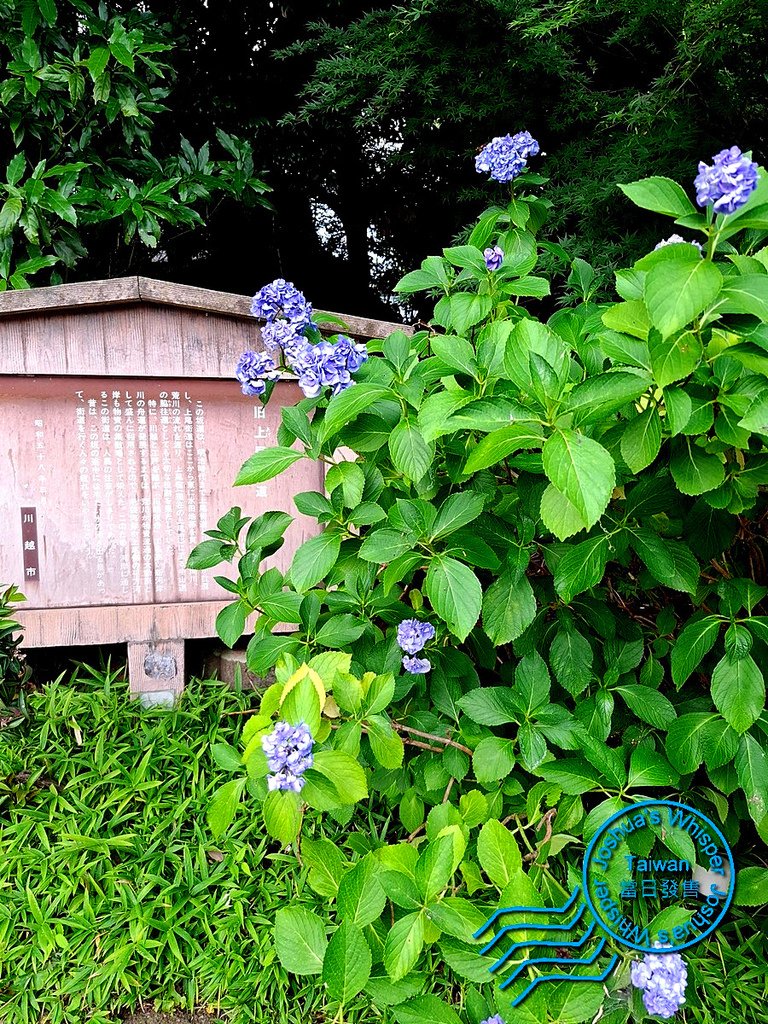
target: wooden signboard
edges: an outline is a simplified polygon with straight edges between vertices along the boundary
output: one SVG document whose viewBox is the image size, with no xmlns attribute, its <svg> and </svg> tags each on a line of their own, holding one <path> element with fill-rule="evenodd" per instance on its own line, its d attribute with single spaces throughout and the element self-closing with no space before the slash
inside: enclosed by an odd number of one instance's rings
<svg viewBox="0 0 768 1024">
<path fill-rule="evenodd" d="M 249 516 L 280 509 L 295 516 L 284 545 L 267 563 L 286 570 L 297 547 L 317 529 L 316 522 L 297 513 L 291 497 L 301 490 L 323 490 L 323 464 L 301 461 L 273 481 L 260 486 L 234 489 L 232 483 L 242 463 L 257 449 L 274 444 L 282 407 L 303 397 L 294 380 L 279 381 L 268 405 L 242 395 L 232 373 L 242 351 L 261 348 L 258 323 L 249 313 L 250 298 L 140 278 L 106 281 L 0 294 L 0 445 L 5 463 L 0 479 L 0 582 L 18 583 L 28 600 L 19 614 L 26 648 L 127 642 L 131 690 L 148 702 L 168 702 L 184 687 L 184 638 L 215 636 L 215 617 L 227 601 L 213 578 L 223 570 L 187 571 L 187 555 L 226 510 L 239 504 Z M 342 317 L 357 340 L 386 337 L 397 324 Z"/>
</svg>

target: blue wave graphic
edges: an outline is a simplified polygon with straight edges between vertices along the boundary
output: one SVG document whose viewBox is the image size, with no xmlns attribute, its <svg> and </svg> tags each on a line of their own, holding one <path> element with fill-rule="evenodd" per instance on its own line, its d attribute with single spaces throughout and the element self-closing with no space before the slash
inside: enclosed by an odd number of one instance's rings
<svg viewBox="0 0 768 1024">
<path fill-rule="evenodd" d="M 559 981 L 584 982 L 601 982 L 607 979 L 618 962 L 618 954 L 613 954 L 605 970 L 600 975 L 580 975 L 558 974 L 548 975 L 539 977 L 533 980 L 527 988 L 512 1002 L 511 1006 L 516 1007 L 523 1002 L 538 984 L 548 981 Z"/>
<path fill-rule="evenodd" d="M 577 885 L 566 903 L 561 907 L 541 907 L 519 906 L 502 908 L 494 912 L 488 919 L 481 928 L 474 933 L 473 937 L 478 938 L 492 926 L 499 917 L 509 913 L 559 914 L 563 914 L 568 912 L 574 904 L 580 892 L 580 887 Z"/>
<path fill-rule="evenodd" d="M 601 938 L 595 951 L 591 957 L 587 959 L 574 960 L 561 957 L 545 957 L 528 959 L 516 968 L 505 980 L 500 987 L 501 990 L 505 989 L 529 966 L 541 964 L 552 964 L 573 966 L 582 965 L 590 965 L 595 962 L 605 946 L 605 939 Z M 582 946 L 586 944 L 590 937 L 585 936 L 580 943 L 574 945 Z"/>
<path fill-rule="evenodd" d="M 514 913 L 529 915 L 567 915 L 576 905 L 576 911 L 569 920 L 555 924 L 528 921 L 504 926 L 478 953 L 485 954 L 504 936 L 516 931 L 532 931 L 542 933 L 562 933 L 570 931 L 579 924 L 587 908 L 584 900 L 577 905 L 581 889 L 577 885 L 567 901 L 561 907 L 541 907 L 519 906 L 501 908 L 493 913 L 481 928 L 474 933 L 474 938 L 480 938 L 504 915 Z M 557 948 L 582 949 L 593 937 L 597 923 L 592 919 L 582 937 L 564 942 L 557 937 L 528 940 L 513 943 L 501 957 L 488 969 L 494 973 L 504 966 L 516 951 L 526 947 L 539 947 L 548 946 Z M 605 948 L 606 938 L 601 938 L 591 957 L 575 960 L 560 956 L 550 957 L 526 958 L 500 985 L 501 990 L 508 988 L 529 966 L 554 965 L 571 967 L 594 964 Z M 566 980 L 575 982 L 602 981 L 610 975 L 618 960 L 618 955 L 613 955 L 602 974 L 586 975 L 557 973 L 537 976 L 512 1003 L 513 1008 L 520 1005 L 541 982 Z"/>
<path fill-rule="evenodd" d="M 581 940 L 563 941 L 558 939 L 546 940 L 532 940 L 513 944 L 504 956 L 488 969 L 494 971 L 511 957 L 514 952 L 525 947 L 538 947 L 557 946 L 557 948 L 570 948 L 577 949 L 582 947 L 592 938 L 596 925 L 593 920 Z M 500 988 L 504 988 L 510 983 L 508 978 Z M 527 960 L 526 964 L 536 961 Z M 561 962 L 570 962 L 563 958 Z M 523 964 L 517 970 L 522 969 Z"/>
<path fill-rule="evenodd" d="M 557 925 L 541 925 L 537 923 L 529 922 L 520 923 L 506 926 L 500 930 L 498 934 L 479 952 L 484 955 L 492 946 L 496 944 L 503 935 L 516 931 L 522 931 L 529 930 L 566 932 L 571 930 L 579 921 L 583 915 L 586 909 L 586 903 L 581 903 L 578 908 L 576 913 L 571 920 L 563 924 Z M 522 910 L 528 910 L 531 908 L 519 908 Z"/>
</svg>

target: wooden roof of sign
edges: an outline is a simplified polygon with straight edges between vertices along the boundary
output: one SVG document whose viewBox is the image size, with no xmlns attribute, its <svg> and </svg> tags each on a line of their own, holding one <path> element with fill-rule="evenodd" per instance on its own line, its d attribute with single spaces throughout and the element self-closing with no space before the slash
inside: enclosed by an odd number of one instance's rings
<svg viewBox="0 0 768 1024">
<path fill-rule="evenodd" d="M 141 374 L 208 377 L 232 379 L 235 362 L 245 349 L 262 347 L 258 320 L 250 313 L 251 297 L 136 276 L 0 293 L 0 374 L 94 375 L 129 376 Z M 343 330 L 357 339 L 383 339 L 396 330 L 411 331 L 401 324 L 328 312 L 346 326 L 327 325 L 335 331 Z M 213 351 L 211 328 L 200 331 L 200 317 L 221 321 Z"/>
</svg>

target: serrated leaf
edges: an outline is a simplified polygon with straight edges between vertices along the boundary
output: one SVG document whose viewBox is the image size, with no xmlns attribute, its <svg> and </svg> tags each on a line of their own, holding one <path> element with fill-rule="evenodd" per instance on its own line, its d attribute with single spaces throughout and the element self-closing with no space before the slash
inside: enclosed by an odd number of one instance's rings
<svg viewBox="0 0 768 1024">
<path fill-rule="evenodd" d="M 518 638 L 535 618 L 537 606 L 535 597 L 530 583 L 524 575 L 519 577 L 516 572 L 509 571 L 503 573 L 486 591 L 482 601 L 482 618 L 484 630 L 495 646 L 509 643 Z"/>
<path fill-rule="evenodd" d="M 511 832 L 499 820 L 491 819 L 484 824 L 479 834 L 477 842 L 478 857 L 481 867 L 492 882 L 500 888 L 506 886 L 513 876 L 522 870 L 522 860 L 519 848 Z"/>
<path fill-rule="evenodd" d="M 523 449 L 535 449 L 541 447 L 543 438 L 541 427 L 534 423 L 521 424 L 513 423 L 508 426 L 493 431 L 485 436 L 471 451 L 464 468 L 464 473 L 468 475 L 497 464 L 513 452 Z"/>
<path fill-rule="evenodd" d="M 331 938 L 324 956 L 322 975 L 330 997 L 345 1005 L 363 989 L 369 980 L 372 963 L 371 951 L 360 928 L 350 920 L 344 920 Z"/>
<path fill-rule="evenodd" d="M 208 825 L 215 840 L 223 835 L 232 822 L 236 813 L 245 784 L 246 779 L 232 779 L 223 785 L 215 794 L 208 807 L 206 816 Z"/>
<path fill-rule="evenodd" d="M 546 442 L 543 449 L 543 465 L 545 473 L 551 482 L 569 501 L 581 517 L 586 527 L 594 525 L 606 509 L 615 485 L 615 468 L 613 460 L 607 450 L 594 440 L 580 433 L 562 428 L 552 435 Z"/>
<path fill-rule="evenodd" d="M 672 648 L 671 659 L 672 678 L 678 688 L 688 679 L 714 645 L 719 634 L 721 620 L 716 616 L 710 615 L 687 624 L 677 638 Z"/>
<path fill-rule="evenodd" d="M 463 642 L 478 620 L 482 606 L 482 589 L 478 579 L 470 568 L 453 558 L 442 555 L 433 558 L 430 562 L 423 587 L 436 614 L 446 622 L 452 633 Z"/>
<path fill-rule="evenodd" d="M 387 935 L 384 952 L 384 965 L 391 979 L 397 981 L 406 976 L 416 964 L 424 944 L 424 915 L 423 910 L 415 913 L 408 914 L 395 922 Z"/>
<path fill-rule="evenodd" d="M 279 841 L 284 847 L 296 841 L 301 825 L 301 800 L 298 794 L 290 791 L 270 791 L 267 795 L 262 806 L 265 826 L 268 834 Z"/>
<path fill-rule="evenodd" d="M 321 974 L 326 950 L 328 945 L 322 920 L 315 914 L 308 910 L 298 907 L 290 907 L 276 910 L 274 932 L 275 946 L 278 958 L 285 969 L 294 974 L 301 975 Z"/>
<path fill-rule="evenodd" d="M 677 487 L 683 494 L 695 496 L 708 492 L 720 486 L 725 478 L 725 466 L 717 455 L 707 453 L 691 442 L 690 438 L 686 437 L 681 439 L 674 439 L 672 443 L 673 447 L 670 462 L 670 471 Z"/>
<path fill-rule="evenodd" d="M 388 443 L 390 454 L 395 468 L 410 480 L 415 482 L 421 480 L 432 464 L 435 452 L 434 443 L 425 440 L 418 427 L 413 421 L 405 419 L 399 422 L 390 435 Z"/>
<path fill-rule="evenodd" d="M 437 996 L 433 995 L 422 995 L 394 1007 L 392 1013 L 398 1024 L 461 1024 L 461 1020 L 455 1010 Z"/>
<path fill-rule="evenodd" d="M 712 262 L 701 259 L 695 248 L 691 247 L 691 260 L 668 260 L 654 266 L 647 272 L 644 289 L 644 296 L 651 322 L 665 338 L 686 327 L 701 313 L 715 302 L 722 285 L 722 275 Z"/>
<path fill-rule="evenodd" d="M 374 921 L 381 915 L 386 903 L 386 895 L 378 877 L 379 867 L 371 857 L 365 857 L 345 874 L 338 887 L 336 910 L 341 919 L 350 921 L 356 925 L 362 927 Z"/>
<path fill-rule="evenodd" d="M 234 486 L 242 486 L 265 482 L 280 474 L 300 459 L 304 458 L 304 454 L 291 448 L 273 446 L 262 451 L 256 452 L 243 464 L 234 482 Z"/>
<path fill-rule="evenodd" d="M 757 825 L 764 823 L 768 812 L 768 759 L 762 747 L 754 737 L 747 733 L 741 736 L 735 759 L 735 767 L 740 785 L 745 795 L 749 815 Z"/>
<path fill-rule="evenodd" d="M 629 422 L 622 435 L 620 445 L 622 458 L 634 473 L 638 473 L 649 466 L 658 456 L 661 446 L 662 433 L 661 422 L 657 408 L 648 406 L 641 415 Z"/>
<path fill-rule="evenodd" d="M 593 652 L 588 640 L 573 628 L 560 628 L 553 639 L 549 656 L 551 665 L 557 681 L 573 696 L 577 696 L 587 688 L 592 677 Z"/>
<path fill-rule="evenodd" d="M 614 692 L 620 693 L 630 710 L 640 719 L 659 729 L 666 729 L 677 716 L 674 706 L 664 695 L 649 687 L 638 685 L 617 686 Z"/>
<path fill-rule="evenodd" d="M 713 700 L 716 706 L 731 727 L 739 734 L 743 733 L 752 726 L 764 709 L 766 693 L 763 675 L 753 658 L 749 655 L 736 659 L 727 654 L 716 665 L 712 674 L 711 691 Z"/>
<path fill-rule="evenodd" d="M 558 560 L 554 574 L 555 588 L 564 602 L 569 603 L 579 594 L 601 582 L 610 552 L 608 535 L 601 534 L 569 548 L 567 552 Z"/>
<path fill-rule="evenodd" d="M 673 180 L 662 176 L 654 176 L 618 186 L 633 203 L 641 208 L 675 217 L 689 216 L 698 212 L 679 184 Z"/>
<path fill-rule="evenodd" d="M 295 551 L 290 570 L 291 583 L 299 591 L 306 591 L 325 578 L 336 563 L 340 551 L 341 535 L 326 531 L 306 541 Z"/>
</svg>

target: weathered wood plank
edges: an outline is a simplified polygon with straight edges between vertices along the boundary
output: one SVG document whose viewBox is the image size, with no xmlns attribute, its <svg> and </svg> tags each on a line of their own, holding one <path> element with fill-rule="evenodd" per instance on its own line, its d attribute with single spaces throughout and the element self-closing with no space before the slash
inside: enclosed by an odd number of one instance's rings
<svg viewBox="0 0 768 1024">
<path fill-rule="evenodd" d="M 141 277 L 127 277 L 108 280 L 78 283 L 0 293 L 0 319 L 43 313 L 76 311 L 129 304 L 145 304 L 180 308 L 254 322 L 250 309 L 251 297 Z M 382 339 L 397 329 L 412 330 L 399 323 L 366 318 L 326 311 L 318 311 L 318 318 L 322 321 L 323 312 L 343 320 L 354 337 Z M 10 368 L 0 367 L 0 372 L 20 372 Z M 330 323 L 327 329 L 335 331 L 341 329 Z"/>
<path fill-rule="evenodd" d="M 136 276 L 9 291 L 0 294 L 0 316 L 22 315 L 59 309 L 84 308 L 135 302 L 140 300 L 139 280 Z"/>
<path fill-rule="evenodd" d="M 196 639 L 216 636 L 215 625 L 216 616 L 229 601 L 194 601 L 170 604 L 105 606 L 72 608 L 32 609 L 23 606 L 14 613 L 24 630 L 23 648 L 31 648 L 85 646 L 142 641 L 153 642 L 177 638 Z M 279 624 L 274 631 L 278 633 L 290 633 L 298 628 L 293 624 Z"/>
</svg>

